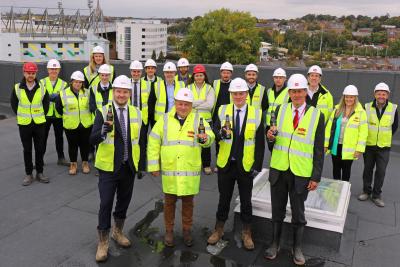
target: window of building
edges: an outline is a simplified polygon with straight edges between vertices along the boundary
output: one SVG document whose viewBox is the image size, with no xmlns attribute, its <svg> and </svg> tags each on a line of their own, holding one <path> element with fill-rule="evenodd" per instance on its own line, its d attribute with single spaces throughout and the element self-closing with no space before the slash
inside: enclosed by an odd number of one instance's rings
<svg viewBox="0 0 400 267">
<path fill-rule="evenodd" d="M 45 51 L 41 51 L 41 55 L 43 56 L 47 56 L 47 53 Z"/>
<path fill-rule="evenodd" d="M 140 56 L 143 58 L 145 58 L 145 55 Z"/>
<path fill-rule="evenodd" d="M 58 48 L 63 48 L 63 44 L 62 43 L 58 43 Z"/>
<path fill-rule="evenodd" d="M 26 51 L 22 54 L 26 55 L 29 55 L 29 51 Z"/>
<path fill-rule="evenodd" d="M 23 48 L 28 48 L 28 43 L 23 43 Z"/>
<path fill-rule="evenodd" d="M 142 35 L 142 38 L 145 38 L 145 35 Z"/>
<path fill-rule="evenodd" d="M 145 42 L 142 42 L 142 45 L 145 45 Z"/>
<path fill-rule="evenodd" d="M 144 28 L 142 28 L 142 32 L 145 32 L 147 30 Z"/>
<path fill-rule="evenodd" d="M 142 48 L 142 52 L 145 52 L 145 48 Z"/>
<path fill-rule="evenodd" d="M 39 44 L 41 45 L 41 48 L 46 48 L 46 44 L 44 43 Z"/>
<path fill-rule="evenodd" d="M 8 47 L 11 47 L 11 44 L 8 44 Z"/>
<path fill-rule="evenodd" d="M 74 43 L 74 48 L 79 48 L 79 43 Z"/>
<path fill-rule="evenodd" d="M 64 55 L 63 54 L 63 52 L 57 52 L 58 56 Z"/>
<path fill-rule="evenodd" d="M 13 54 L 9 53 L 8 56 L 11 57 L 12 55 Z"/>
</svg>

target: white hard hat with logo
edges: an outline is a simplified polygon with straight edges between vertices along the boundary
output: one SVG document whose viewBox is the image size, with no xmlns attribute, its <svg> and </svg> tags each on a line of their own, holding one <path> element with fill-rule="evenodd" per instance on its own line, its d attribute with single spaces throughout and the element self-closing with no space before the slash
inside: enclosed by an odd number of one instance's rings
<svg viewBox="0 0 400 267">
<path fill-rule="evenodd" d="M 104 64 L 100 66 L 98 70 L 98 73 L 105 74 L 111 74 L 111 69 L 109 65 L 108 64 Z"/>
<path fill-rule="evenodd" d="M 343 95 L 354 96 L 358 96 L 358 88 L 357 90 L 356 86 L 353 85 L 349 85 L 344 88 Z"/>
<path fill-rule="evenodd" d="M 322 76 L 322 70 L 318 65 L 314 65 L 310 67 L 308 71 L 308 74 L 312 73 L 316 73 Z"/>
<path fill-rule="evenodd" d="M 186 102 L 190 102 L 192 103 L 194 99 L 192 91 L 186 88 L 181 88 L 177 93 L 175 97 L 175 100 L 186 101 Z"/>
<path fill-rule="evenodd" d="M 250 64 L 246 66 L 245 71 L 246 72 L 250 71 L 254 71 L 258 73 L 258 67 L 254 64 Z"/>
<path fill-rule="evenodd" d="M 129 69 L 132 70 L 143 70 L 143 66 L 141 62 L 137 60 L 135 60 L 131 62 L 130 65 Z"/>
<path fill-rule="evenodd" d="M 157 66 L 156 62 L 152 59 L 148 59 L 145 63 L 144 67 L 146 68 L 147 67 L 157 67 Z"/>
<path fill-rule="evenodd" d="M 168 62 L 164 64 L 163 68 L 163 72 L 176 72 L 177 70 L 177 69 L 174 63 L 170 62 Z"/>
<path fill-rule="evenodd" d="M 225 62 L 221 65 L 220 70 L 220 71 L 225 70 L 232 71 L 233 73 L 233 67 L 231 63 L 229 62 Z"/>
<path fill-rule="evenodd" d="M 92 54 L 97 53 L 104 54 L 105 52 L 103 48 L 104 47 L 99 46 L 95 46 L 92 50 Z"/>
<path fill-rule="evenodd" d="M 229 92 L 241 92 L 248 91 L 249 89 L 247 84 L 245 80 L 241 78 L 236 78 L 232 80 L 229 87 Z"/>
<path fill-rule="evenodd" d="M 293 89 L 293 90 L 300 89 L 307 89 L 308 87 L 308 82 L 305 76 L 301 74 L 295 74 L 291 75 L 288 81 L 287 86 L 290 89 L 288 90 Z"/>
<path fill-rule="evenodd" d="M 378 83 L 375 87 L 374 92 L 377 91 L 386 91 L 390 93 L 390 91 L 389 87 L 386 83 L 382 82 L 380 83 Z"/>
<path fill-rule="evenodd" d="M 180 58 L 177 63 L 177 66 L 180 67 L 185 67 L 189 66 L 189 61 L 185 58 Z"/>
<path fill-rule="evenodd" d="M 116 77 L 113 83 L 113 88 L 120 88 L 132 90 L 132 86 L 131 81 L 128 77 L 124 75 L 119 75 L 121 76 Z"/>
<path fill-rule="evenodd" d="M 276 68 L 278 69 L 275 69 L 272 76 L 275 77 L 287 77 L 286 74 L 285 70 L 281 68 Z"/>
<path fill-rule="evenodd" d="M 47 68 L 50 69 L 57 69 L 61 68 L 60 62 L 56 59 L 50 59 L 47 64 Z"/>
<path fill-rule="evenodd" d="M 84 74 L 80 71 L 76 71 L 72 73 L 71 76 L 71 80 L 75 80 L 82 81 L 83 83 L 84 79 Z"/>
</svg>

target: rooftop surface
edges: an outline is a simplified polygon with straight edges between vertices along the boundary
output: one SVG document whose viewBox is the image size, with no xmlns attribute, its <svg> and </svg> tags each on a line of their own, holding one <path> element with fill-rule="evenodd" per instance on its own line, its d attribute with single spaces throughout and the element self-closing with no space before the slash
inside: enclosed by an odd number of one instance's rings
<svg viewBox="0 0 400 267">
<path fill-rule="evenodd" d="M 16 267 L 91 266 L 96 266 L 95 257 L 97 242 L 96 226 L 99 201 L 97 186 L 98 177 L 94 175 L 95 171 L 88 175 L 80 173 L 76 176 L 69 176 L 67 167 L 56 166 L 57 159 L 52 131 L 48 141 L 48 150 L 45 156 L 45 173 L 52 181 L 48 184 L 34 183 L 27 187 L 20 186 L 24 175 L 22 150 L 15 118 L 11 117 L 0 121 L 0 141 L 2 145 L 0 152 L 0 265 Z M 120 249 L 111 241 L 110 256 L 107 262 L 98 266 L 162 266 L 168 267 L 187 266 L 198 267 L 217 266 L 293 266 L 289 251 L 283 250 L 275 261 L 270 262 L 263 259 L 263 253 L 268 244 L 260 242 L 262 238 L 256 237 L 256 249 L 252 252 L 247 252 L 238 247 L 233 229 L 234 216 L 232 211 L 226 227 L 228 244 L 219 256 L 212 256 L 206 252 L 206 239 L 214 225 L 218 198 L 217 175 L 202 176 L 200 193 L 195 197 L 194 228 L 195 245 L 189 249 L 182 244 L 179 210 L 176 217 L 176 246 L 172 249 L 164 248 L 161 241 L 163 237 L 163 218 L 159 200 L 163 198 L 160 179 L 147 175 L 141 180 L 135 180 L 134 194 L 128 213 L 125 230 L 133 241 L 133 246 L 128 249 Z M 354 162 L 352 170 L 352 194 L 340 250 L 334 251 L 305 244 L 304 249 L 308 266 L 340 267 L 345 266 L 365 267 L 370 266 L 400 266 L 400 177 L 400 151 L 396 148 L 392 150 L 383 191 L 383 197 L 386 204 L 386 208 L 378 208 L 371 201 L 361 202 L 356 199 L 362 187 L 362 159 Z M 331 177 L 332 172 L 331 159 L 327 156 L 322 176 Z M 7 107 L 0 104 L 0 114 L 10 115 Z M 270 153 L 266 150 L 264 167 L 268 167 Z M 65 153 L 67 148 L 65 139 Z"/>
</svg>

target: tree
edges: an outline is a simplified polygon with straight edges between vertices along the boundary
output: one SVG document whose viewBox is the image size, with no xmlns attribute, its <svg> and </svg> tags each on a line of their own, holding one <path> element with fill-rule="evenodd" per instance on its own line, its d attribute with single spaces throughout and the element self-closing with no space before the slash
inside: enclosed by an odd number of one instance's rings
<svg viewBox="0 0 400 267">
<path fill-rule="evenodd" d="M 165 57 L 164 56 L 163 51 L 160 51 L 159 56 L 157 62 L 162 63 L 165 61 Z"/>
<path fill-rule="evenodd" d="M 157 58 L 155 50 L 153 50 L 151 57 L 151 59 L 156 60 Z"/>
<path fill-rule="evenodd" d="M 261 39 L 259 35 L 259 31 L 256 27 L 256 18 L 252 16 L 247 12 L 231 11 L 228 9 L 219 9 L 205 14 L 204 17 L 195 18 L 190 27 L 182 47 L 182 51 L 186 52 L 191 62 L 214 63 L 221 63 L 225 61 L 229 61 L 234 64 L 246 64 L 257 61 Z"/>
</svg>

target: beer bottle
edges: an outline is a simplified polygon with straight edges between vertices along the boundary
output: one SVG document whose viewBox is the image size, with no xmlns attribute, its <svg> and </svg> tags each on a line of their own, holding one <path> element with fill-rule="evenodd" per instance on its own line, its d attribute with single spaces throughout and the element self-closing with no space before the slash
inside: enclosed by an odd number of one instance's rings
<svg viewBox="0 0 400 267">
<path fill-rule="evenodd" d="M 270 121 L 271 127 L 275 127 L 277 126 L 276 123 L 276 118 L 275 113 L 273 110 L 271 113 L 271 119 Z M 278 132 L 276 129 L 273 131 L 273 135 L 276 136 L 277 136 Z"/>
<path fill-rule="evenodd" d="M 110 123 L 109 124 L 112 128 L 113 122 L 113 118 L 112 105 L 110 105 L 108 109 L 106 117 L 106 121 Z"/>
<path fill-rule="evenodd" d="M 203 118 L 200 118 L 200 121 L 198 129 L 198 134 L 205 134 L 206 132 L 204 124 Z M 203 138 L 199 137 L 198 138 L 198 142 L 203 144 L 204 142 Z"/>
<path fill-rule="evenodd" d="M 225 138 L 227 139 L 231 139 L 231 125 L 230 121 L 229 114 L 226 114 L 226 119 L 224 127 L 225 127 L 226 134 Z"/>
</svg>

